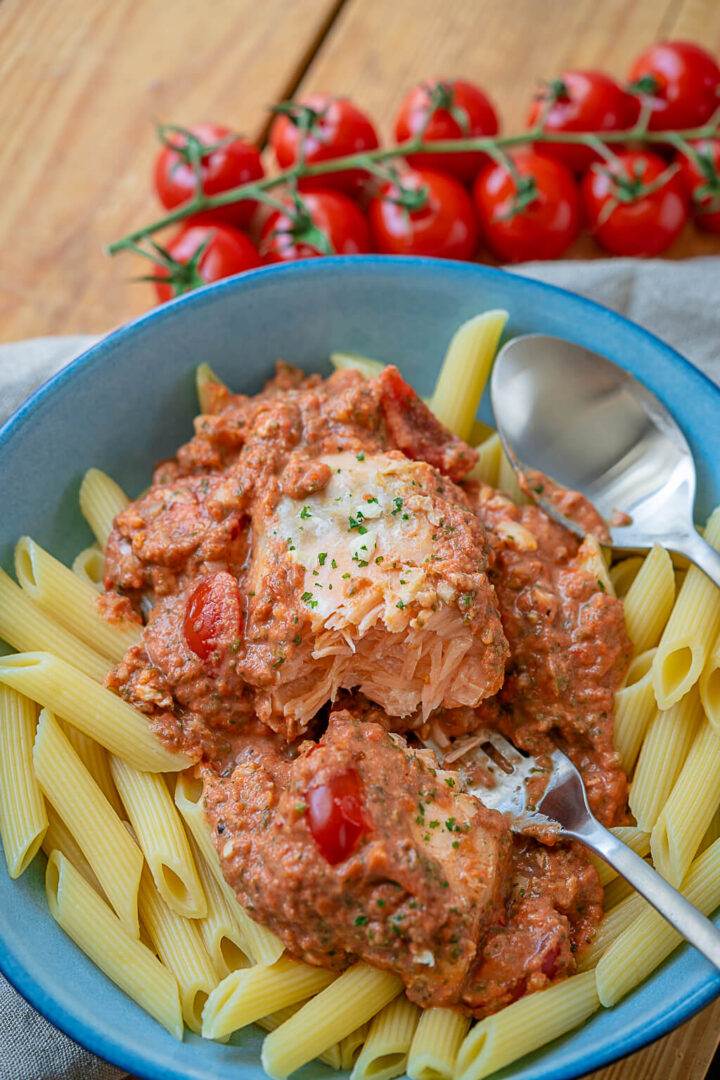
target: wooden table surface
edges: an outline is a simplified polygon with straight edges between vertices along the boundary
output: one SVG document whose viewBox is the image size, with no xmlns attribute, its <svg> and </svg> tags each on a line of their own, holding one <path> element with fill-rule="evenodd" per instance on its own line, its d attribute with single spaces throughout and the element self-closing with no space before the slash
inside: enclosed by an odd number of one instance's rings
<svg viewBox="0 0 720 1080">
<path fill-rule="evenodd" d="M 142 271 L 132 257 L 106 258 L 105 245 L 156 215 L 149 174 L 155 150 L 153 120 L 186 124 L 211 119 L 262 140 L 269 123 L 265 105 L 299 92 L 319 90 L 350 94 L 375 117 L 387 137 L 391 118 L 404 90 L 421 77 L 462 74 L 487 86 L 500 109 L 506 131 L 519 128 L 535 81 L 569 66 L 596 66 L 622 77 L 634 55 L 651 40 L 666 37 L 693 39 L 720 53 L 720 0 L 260 0 L 0 0 L 0 342 L 45 334 L 102 332 L 146 310 L 152 303 L 151 287 L 127 280 Z M 703 1080 L 720 1038 L 720 1001 L 673 1034 L 624 1061 L 593 1075 L 596 1080 Z M 671 257 L 720 253 L 720 240 L 689 228 L 669 253 Z M 588 238 L 580 238 L 570 255 L 595 258 L 600 254 Z"/>
</svg>

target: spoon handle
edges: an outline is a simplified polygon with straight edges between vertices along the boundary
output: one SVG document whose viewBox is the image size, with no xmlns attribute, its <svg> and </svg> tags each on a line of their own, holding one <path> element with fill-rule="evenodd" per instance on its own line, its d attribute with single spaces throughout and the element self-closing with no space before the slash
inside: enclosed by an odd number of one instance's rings
<svg viewBox="0 0 720 1080">
<path fill-rule="evenodd" d="M 720 588 L 720 554 L 694 530 L 690 534 L 672 545 L 673 549 L 688 558 Z"/>
</svg>

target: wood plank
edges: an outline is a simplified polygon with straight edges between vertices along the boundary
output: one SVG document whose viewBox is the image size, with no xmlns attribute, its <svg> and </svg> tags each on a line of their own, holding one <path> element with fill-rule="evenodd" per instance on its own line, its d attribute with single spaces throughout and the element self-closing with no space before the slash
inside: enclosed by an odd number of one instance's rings
<svg viewBox="0 0 720 1080">
<path fill-rule="evenodd" d="M 213 0 L 212 5 L 183 0 L 6 0 L 0 4 L 0 172 L 4 180 L 0 205 L 0 338 L 8 340 L 45 333 L 102 332 L 147 308 L 152 302 L 151 286 L 129 283 L 128 275 L 144 272 L 132 258 L 107 259 L 103 253 L 106 244 L 159 213 L 151 192 L 151 167 L 156 148 L 153 125 L 157 119 L 186 124 L 211 119 L 258 138 L 266 125 L 266 105 L 288 94 L 338 5 L 336 0 Z"/>
<path fill-rule="evenodd" d="M 391 140 L 393 117 L 407 88 L 423 78 L 453 75 L 466 77 L 481 84 L 493 98 L 506 132 L 524 129 L 527 106 L 538 81 L 554 77 L 567 67 L 599 67 L 623 79 L 635 55 L 653 40 L 669 36 L 693 37 L 720 53 L 720 4 L 715 0 L 623 0 L 576 0 L 572 5 L 563 0 L 425 0 L 347 0 L 300 86 L 299 92 L 322 91 L 349 94 L 376 120 L 386 140 Z M 689 226 L 667 254 L 673 258 L 720 253 L 720 239 Z M 604 255 L 588 236 L 582 236 L 569 251 L 569 258 L 596 258 Z"/>
</svg>

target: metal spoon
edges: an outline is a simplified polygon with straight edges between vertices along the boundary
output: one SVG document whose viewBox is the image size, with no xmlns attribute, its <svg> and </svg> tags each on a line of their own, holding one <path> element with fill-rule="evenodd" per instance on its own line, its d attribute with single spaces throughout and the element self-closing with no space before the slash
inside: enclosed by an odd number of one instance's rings
<svg viewBox="0 0 720 1080">
<path fill-rule="evenodd" d="M 669 411 L 645 385 L 606 358 L 580 345 L 550 335 L 532 334 L 512 339 L 498 352 L 491 378 L 491 401 L 501 441 L 516 472 L 536 469 L 564 487 L 579 492 L 590 500 L 609 525 L 610 547 L 628 550 L 648 549 L 656 542 L 692 561 L 720 588 L 720 554 L 701 538 L 693 524 L 693 508 L 696 485 L 695 465 L 688 443 Z M 582 528 L 561 514 L 541 492 L 530 491 L 531 497 L 551 516 L 581 536 Z M 620 526 L 611 524 L 614 511 L 628 513 L 632 523 Z"/>
</svg>

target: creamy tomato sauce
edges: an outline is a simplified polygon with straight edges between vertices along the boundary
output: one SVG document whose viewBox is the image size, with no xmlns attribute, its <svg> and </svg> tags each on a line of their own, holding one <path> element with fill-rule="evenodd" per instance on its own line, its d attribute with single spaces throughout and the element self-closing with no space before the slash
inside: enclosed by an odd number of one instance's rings
<svg viewBox="0 0 720 1080">
<path fill-rule="evenodd" d="M 117 517 L 106 551 L 106 613 L 144 619 L 143 637 L 108 678 L 108 684 L 148 716 L 158 736 L 194 757 L 207 817 L 225 876 L 252 916 L 278 934 L 290 953 L 311 963 L 340 970 L 359 959 L 399 973 L 411 999 L 422 1005 L 456 1005 L 479 1017 L 571 973 L 602 916 L 602 892 L 595 869 L 577 846 L 512 836 L 502 816 L 465 791 L 462 769 L 442 769 L 421 739 L 448 740 L 490 724 L 538 756 L 561 744 L 581 769 L 592 807 L 606 825 L 626 820 L 626 781 L 612 739 L 614 695 L 631 655 L 620 602 L 605 592 L 577 538 L 534 507 L 518 508 L 501 492 L 462 480 L 475 462 L 474 452 L 444 429 L 393 367 L 369 381 L 350 371 L 323 380 L 282 365 L 264 391 L 252 399 L 214 386 L 208 413 L 196 418 L 194 438 L 156 469 L 151 488 Z"/>
</svg>

